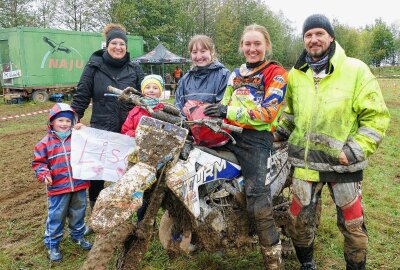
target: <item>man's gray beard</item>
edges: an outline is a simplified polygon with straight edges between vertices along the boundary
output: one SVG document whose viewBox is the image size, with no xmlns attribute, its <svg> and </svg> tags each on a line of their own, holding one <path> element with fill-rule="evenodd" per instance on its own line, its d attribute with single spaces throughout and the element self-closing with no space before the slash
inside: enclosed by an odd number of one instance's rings
<svg viewBox="0 0 400 270">
<path fill-rule="evenodd" d="M 326 54 L 327 50 L 326 50 L 322 52 L 310 53 L 308 53 L 310 57 L 312 57 L 314 59 L 319 60 Z"/>
</svg>

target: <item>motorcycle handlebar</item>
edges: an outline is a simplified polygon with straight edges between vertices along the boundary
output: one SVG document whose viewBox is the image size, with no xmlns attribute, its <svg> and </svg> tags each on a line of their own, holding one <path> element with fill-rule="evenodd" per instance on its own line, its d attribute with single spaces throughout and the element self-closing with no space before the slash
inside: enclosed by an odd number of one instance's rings
<svg viewBox="0 0 400 270">
<path fill-rule="evenodd" d="M 107 89 L 108 92 L 115 94 L 119 96 L 124 96 L 124 95 L 134 99 L 138 98 L 143 97 L 143 94 L 139 91 L 136 89 L 132 87 L 128 87 L 123 90 L 117 88 L 112 86 L 108 86 Z"/>
<path fill-rule="evenodd" d="M 108 92 L 118 95 L 122 95 L 123 91 L 123 90 L 116 88 L 112 86 L 108 86 L 107 89 Z"/>
<path fill-rule="evenodd" d="M 224 123 L 222 119 L 216 118 L 203 119 L 199 120 L 191 121 L 186 121 L 181 118 L 180 111 L 172 105 L 167 105 L 166 103 L 164 111 L 159 111 L 155 112 L 150 108 L 146 108 L 154 118 L 167 122 L 174 124 L 178 124 L 182 122 L 190 122 L 198 124 L 207 126 L 215 131 L 219 131 L 218 125 L 221 128 L 233 131 L 234 132 L 241 133 L 243 129 L 240 127 Z M 107 87 L 107 91 L 122 97 L 129 99 L 138 105 L 143 105 L 140 101 L 142 97 L 141 92 L 132 87 L 128 87 L 123 90 L 117 88 L 110 85 Z"/>
<path fill-rule="evenodd" d="M 199 125 L 203 125 L 208 127 L 216 131 L 220 129 L 225 129 L 239 133 L 242 133 L 243 129 L 242 127 L 237 126 L 225 123 L 222 118 L 216 118 L 212 117 L 210 118 L 206 118 L 195 120 L 190 120 L 184 121 L 190 125 L 196 124 Z"/>
<path fill-rule="evenodd" d="M 222 123 L 221 126 L 222 128 L 230 130 L 234 132 L 241 133 L 242 133 L 243 129 L 244 128 L 240 127 L 224 123 Z"/>
</svg>

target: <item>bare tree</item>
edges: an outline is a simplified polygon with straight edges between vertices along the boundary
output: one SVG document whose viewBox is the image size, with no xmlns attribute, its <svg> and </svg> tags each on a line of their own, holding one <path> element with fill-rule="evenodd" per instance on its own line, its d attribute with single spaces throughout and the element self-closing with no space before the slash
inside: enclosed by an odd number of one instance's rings
<svg viewBox="0 0 400 270">
<path fill-rule="evenodd" d="M 100 31 L 106 23 L 110 22 L 109 12 L 111 4 L 111 0 L 93 0 L 89 1 L 85 0 L 64 0 L 57 2 L 60 4 L 58 6 L 56 20 L 61 28 L 77 31 Z"/>
<path fill-rule="evenodd" d="M 36 7 L 36 15 L 38 19 L 40 27 L 47 28 L 53 27 L 57 28 L 58 24 L 55 20 L 56 10 L 56 8 L 58 1 L 54 0 L 37 0 L 35 5 Z"/>
<path fill-rule="evenodd" d="M 37 21 L 34 13 L 32 12 L 34 4 L 33 5 L 33 0 L 2 0 L 0 3 L 0 27 L 7 28 L 21 26 L 37 26 Z"/>
<path fill-rule="evenodd" d="M 391 57 L 390 64 L 393 66 L 399 65 L 400 63 L 400 23 L 395 23 L 391 25 L 391 31 L 393 34 L 394 38 L 395 48 L 393 53 Z"/>
</svg>

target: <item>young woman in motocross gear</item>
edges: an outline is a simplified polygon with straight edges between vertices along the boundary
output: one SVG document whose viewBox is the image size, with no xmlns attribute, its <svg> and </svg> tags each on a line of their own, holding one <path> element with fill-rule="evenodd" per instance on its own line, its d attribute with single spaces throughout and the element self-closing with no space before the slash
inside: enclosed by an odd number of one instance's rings
<svg viewBox="0 0 400 270">
<path fill-rule="evenodd" d="M 227 118 L 229 123 L 244 128 L 241 134 L 231 132 L 236 141 L 236 145 L 229 143 L 225 146 L 235 154 L 240 164 L 245 181 L 247 211 L 258 235 L 262 254 L 265 262 L 266 269 L 282 269 L 281 248 L 280 237 L 274 222 L 270 185 L 267 175 L 269 171 L 268 164 L 273 142 L 273 133 L 277 125 L 286 89 L 287 75 L 285 69 L 275 62 L 267 60 L 272 52 L 272 46 L 269 34 L 265 27 L 255 24 L 245 27 L 240 43 L 240 50 L 246 59 L 246 63 L 235 69 L 231 75 L 222 101 L 218 104 L 209 105 L 204 111 L 205 115 Z"/>
</svg>

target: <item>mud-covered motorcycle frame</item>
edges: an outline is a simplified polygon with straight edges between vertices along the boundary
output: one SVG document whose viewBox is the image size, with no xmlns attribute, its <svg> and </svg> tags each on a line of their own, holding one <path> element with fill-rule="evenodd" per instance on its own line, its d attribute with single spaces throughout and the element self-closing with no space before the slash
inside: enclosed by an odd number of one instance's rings
<svg viewBox="0 0 400 270">
<path fill-rule="evenodd" d="M 193 209 L 187 209 L 192 215 L 182 211 L 182 202 L 176 200 L 177 194 L 173 194 L 175 188 L 170 183 L 167 189 L 165 172 L 173 167 L 183 146 L 188 131 L 180 127 L 195 124 L 205 125 L 215 132 L 227 133 L 222 128 L 242 132 L 239 127 L 227 125 L 220 119 L 216 118 L 191 121 L 183 121 L 178 110 L 172 106 L 165 104 L 164 110 L 155 112 L 147 107 L 148 112 L 156 119 L 143 117 L 138 129 L 136 138 L 139 152 L 135 155 L 135 162 L 143 163 L 141 168 L 147 165 L 158 169 L 151 172 L 154 181 L 142 181 L 149 186 L 153 184 L 148 207 L 144 219 L 138 226 L 130 220 L 118 223 L 120 216 L 113 216 L 117 224 L 111 224 L 95 229 L 97 234 L 95 244 L 84 265 L 83 269 L 97 269 L 106 268 L 113 255 L 115 249 L 121 250 L 117 265 L 117 269 L 136 269 L 146 250 L 151 239 L 153 225 L 159 208 L 164 200 L 164 208 L 180 220 L 187 220 L 186 224 L 182 223 L 182 234 L 194 227 L 198 214 L 193 214 Z M 128 88 L 123 91 L 109 87 L 109 91 L 120 96 L 120 100 L 133 103 L 146 108 L 147 105 L 142 101 L 143 97 L 140 92 L 132 88 Z M 172 131 L 178 139 L 174 142 L 177 147 L 171 149 L 163 147 L 170 138 L 161 132 L 158 137 L 149 138 L 149 126 L 153 133 L 155 129 Z M 174 251 L 178 252 L 183 250 L 179 245 L 174 247 L 172 242 L 164 241 L 163 245 L 169 252 Z M 236 190 L 230 190 L 231 195 L 239 195 L 236 202 L 244 208 L 245 202 Z M 126 217 L 132 215 L 141 204 L 140 200 L 135 204 L 131 202 L 131 212 L 125 213 Z M 275 203 L 274 208 L 287 208 L 289 201 Z M 110 212 L 103 215 L 112 216 L 113 206 L 109 204 L 103 207 Z M 211 246 L 207 248 L 207 243 L 202 243 L 206 249 L 212 250 Z M 102 208 L 101 203 L 96 203 L 96 208 Z M 145 190 L 144 187 L 135 187 L 136 190 Z M 130 170 L 123 177 L 129 178 Z M 133 169 L 131 174 L 138 174 Z M 282 185 L 274 188 L 283 189 Z M 226 190 L 229 191 L 230 187 L 226 185 Z M 142 144 L 146 141 L 154 143 Z M 187 248 L 190 243 L 185 243 Z M 285 182 L 286 186 L 291 184 Z M 159 119 L 165 122 L 155 120 Z"/>
</svg>

